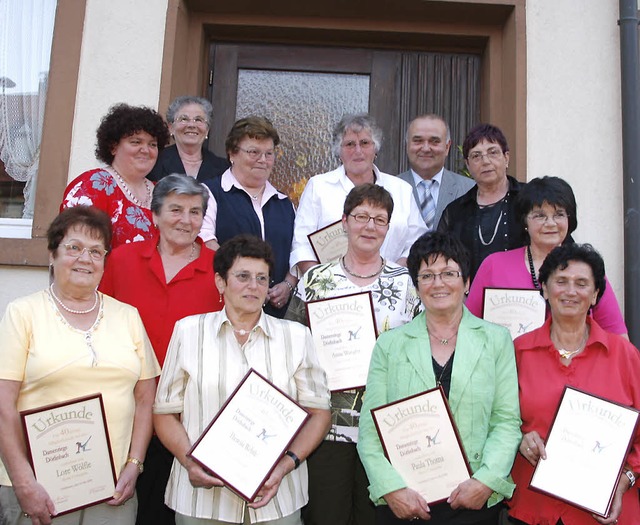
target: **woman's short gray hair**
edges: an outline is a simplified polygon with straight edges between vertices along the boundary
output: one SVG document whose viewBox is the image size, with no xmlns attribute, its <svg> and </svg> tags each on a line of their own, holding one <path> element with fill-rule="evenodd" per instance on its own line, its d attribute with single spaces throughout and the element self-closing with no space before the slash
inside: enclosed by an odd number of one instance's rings
<svg viewBox="0 0 640 525">
<path fill-rule="evenodd" d="M 165 177 L 158 182 L 154 188 L 150 208 L 153 213 L 159 214 L 165 199 L 168 195 L 174 193 L 177 195 L 189 195 L 193 196 L 198 195 L 202 197 L 202 207 L 203 217 L 206 213 L 209 193 L 203 184 L 200 183 L 190 176 L 178 174 L 172 174 Z"/>
<path fill-rule="evenodd" d="M 205 98 L 193 96 L 179 96 L 172 101 L 167 110 L 166 116 L 168 123 L 173 123 L 178 112 L 183 106 L 191 104 L 197 104 L 201 106 L 207 117 L 208 124 L 210 125 L 213 115 L 213 108 L 211 103 Z"/>
<path fill-rule="evenodd" d="M 375 146 L 375 151 L 377 154 L 380 150 L 383 138 L 382 130 L 378 127 L 373 117 L 367 114 L 349 114 L 344 116 L 336 125 L 333 130 L 331 151 L 338 159 L 340 156 L 342 141 L 347 131 L 352 131 L 357 133 L 363 130 L 369 131 Z"/>
</svg>

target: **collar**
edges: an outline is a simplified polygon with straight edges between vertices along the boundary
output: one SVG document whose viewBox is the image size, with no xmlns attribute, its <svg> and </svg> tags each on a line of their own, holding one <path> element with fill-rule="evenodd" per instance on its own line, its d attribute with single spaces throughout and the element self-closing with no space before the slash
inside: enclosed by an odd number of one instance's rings
<svg viewBox="0 0 640 525">
<path fill-rule="evenodd" d="M 550 337 L 550 332 L 552 321 L 551 315 L 541 327 L 517 338 L 514 342 L 517 342 L 516 347 L 518 351 L 530 351 L 544 348 L 553 349 L 553 343 Z M 609 334 L 598 325 L 591 316 L 587 315 L 586 322 L 590 329 L 589 336 L 584 348 L 594 347 L 603 349 L 607 354 L 609 351 Z"/>
<path fill-rule="evenodd" d="M 221 183 L 222 191 L 229 192 L 234 187 L 252 197 L 232 173 L 231 168 L 229 168 L 222 174 Z M 288 197 L 281 193 L 267 180 L 265 184 L 265 190 L 264 190 L 262 202 L 266 203 L 269 199 L 275 195 L 280 199 L 285 199 Z"/>
<path fill-rule="evenodd" d="M 439 172 L 430 179 L 431 181 L 436 182 L 440 185 L 442 184 L 442 179 L 444 172 L 444 166 Z M 419 175 L 411 168 L 410 171 L 413 177 L 416 188 L 424 179 Z"/>
<path fill-rule="evenodd" d="M 343 164 L 331 172 L 326 173 L 326 181 L 331 182 L 340 183 L 343 187 L 347 193 L 356 186 L 354 184 L 348 177 L 344 166 Z M 375 184 L 381 185 L 381 173 L 375 164 L 373 165 L 374 181 Z"/>
</svg>

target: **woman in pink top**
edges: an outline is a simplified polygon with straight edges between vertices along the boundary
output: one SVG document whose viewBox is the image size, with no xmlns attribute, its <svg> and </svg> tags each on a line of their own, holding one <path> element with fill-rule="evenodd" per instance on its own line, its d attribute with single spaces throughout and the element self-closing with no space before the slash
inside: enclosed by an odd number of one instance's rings
<svg viewBox="0 0 640 525">
<path fill-rule="evenodd" d="M 465 305 L 475 316 L 482 317 L 484 289 L 489 287 L 500 288 L 541 289 L 538 276 L 540 268 L 547 255 L 556 247 L 562 244 L 573 243 L 571 234 L 577 227 L 577 214 L 575 197 L 569 183 L 557 177 L 534 178 L 520 191 L 515 204 L 516 214 L 523 226 L 530 243 L 522 248 L 492 254 L 484 260 L 473 280 Z M 604 330 L 626 336 L 627 330 L 614 292 L 608 281 L 602 297 L 592 311 L 593 317 Z"/>
</svg>

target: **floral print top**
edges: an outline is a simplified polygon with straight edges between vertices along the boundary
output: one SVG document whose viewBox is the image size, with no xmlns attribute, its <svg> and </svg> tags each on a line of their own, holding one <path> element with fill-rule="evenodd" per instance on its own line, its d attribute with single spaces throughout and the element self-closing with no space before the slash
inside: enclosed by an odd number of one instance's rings
<svg viewBox="0 0 640 525">
<path fill-rule="evenodd" d="M 79 205 L 92 205 L 104 211 L 110 216 L 112 225 L 112 249 L 122 244 L 153 238 L 157 231 L 152 222 L 152 213 L 150 209 L 143 208 L 129 200 L 117 184 L 113 176 L 102 167 L 84 172 L 70 183 L 65 190 L 60 210 Z"/>
<path fill-rule="evenodd" d="M 309 269 L 300 280 L 287 312 L 285 319 L 294 320 L 308 325 L 305 303 L 311 301 L 346 295 L 354 293 L 371 291 L 376 325 L 379 333 L 398 327 L 412 320 L 423 308 L 407 269 L 387 260 L 376 280 L 366 286 L 359 286 L 351 282 L 338 261 L 318 265 Z M 324 440 L 357 443 L 358 437 L 358 428 L 364 388 L 354 390 L 336 391 L 331 392 L 331 414 L 332 426 Z"/>
</svg>

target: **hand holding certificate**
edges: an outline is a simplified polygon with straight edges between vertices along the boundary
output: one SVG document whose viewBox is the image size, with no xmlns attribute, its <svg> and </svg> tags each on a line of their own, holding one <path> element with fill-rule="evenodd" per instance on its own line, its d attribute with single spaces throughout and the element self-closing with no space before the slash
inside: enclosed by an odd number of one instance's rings
<svg viewBox="0 0 640 525">
<path fill-rule="evenodd" d="M 429 504 L 444 501 L 460 483 L 470 478 L 471 472 L 453 420 L 441 388 L 437 388 L 370 410 L 386 456 L 410 488 L 420 493 Z"/>
<path fill-rule="evenodd" d="M 252 502 L 289 445 L 298 433 L 309 416 L 306 410 L 300 406 L 253 369 L 245 375 L 240 384 L 193 446 L 188 455 L 222 481 L 230 488 L 247 501 Z"/>
<path fill-rule="evenodd" d="M 37 481 L 45 488 L 55 505 L 58 516 L 110 500 L 114 494 L 116 479 L 101 394 L 72 400 L 64 403 L 51 405 L 21 413 L 29 456 Z"/>
<path fill-rule="evenodd" d="M 606 518 L 610 509 L 618 479 L 630 447 L 640 414 L 634 409 L 611 402 L 570 387 L 566 387 L 545 446 L 547 459 L 539 461 L 529 487 Z"/>
</svg>

